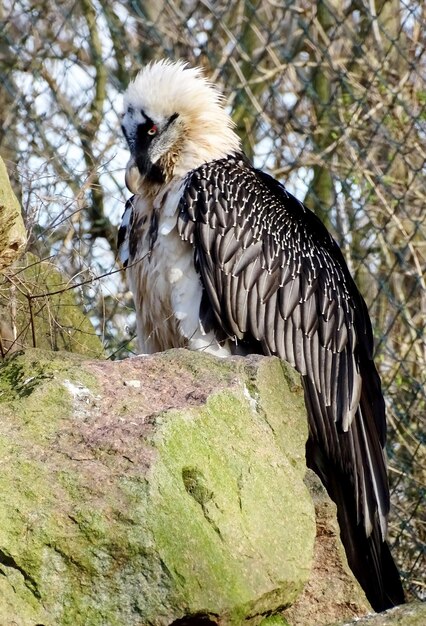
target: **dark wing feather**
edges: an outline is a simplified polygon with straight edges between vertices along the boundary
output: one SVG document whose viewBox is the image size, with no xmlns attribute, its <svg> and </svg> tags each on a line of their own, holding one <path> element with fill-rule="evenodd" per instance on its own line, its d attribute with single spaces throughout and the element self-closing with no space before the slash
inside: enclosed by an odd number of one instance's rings
<svg viewBox="0 0 426 626">
<path fill-rule="evenodd" d="M 380 607 L 397 603 L 386 599 L 387 589 L 380 587 L 377 554 L 388 549 L 384 542 L 389 505 L 389 494 L 383 449 L 386 429 L 384 406 L 379 379 L 372 359 L 373 343 L 371 327 L 366 307 L 351 277 L 339 248 L 318 218 L 285 190 L 277 181 L 250 166 L 243 157 L 230 157 L 203 165 L 189 175 L 179 209 L 178 229 L 182 237 L 193 244 L 200 273 L 219 328 L 236 342 L 258 343 L 266 355 L 277 355 L 292 364 L 302 375 L 309 421 L 308 464 L 318 473 L 337 505 L 342 536 L 351 566 L 361 581 L 367 568 L 372 570 L 372 580 L 364 581 L 366 587 L 373 588 L 368 597 Z M 358 556 L 360 540 L 369 542 L 367 563 Z M 395 599 L 403 602 L 398 586 L 395 582 Z"/>
<path fill-rule="evenodd" d="M 133 219 L 133 204 L 134 196 L 133 196 L 127 200 L 125 206 L 125 210 L 122 216 L 122 220 L 118 231 L 117 242 L 117 247 L 120 260 L 124 267 L 127 267 L 129 259 L 130 250 L 129 249 L 129 242 L 131 227 Z"/>
</svg>

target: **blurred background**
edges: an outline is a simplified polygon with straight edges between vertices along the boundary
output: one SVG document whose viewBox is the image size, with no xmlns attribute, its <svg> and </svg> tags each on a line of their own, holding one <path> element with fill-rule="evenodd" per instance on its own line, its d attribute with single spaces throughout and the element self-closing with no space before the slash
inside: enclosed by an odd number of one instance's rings
<svg viewBox="0 0 426 626">
<path fill-rule="evenodd" d="M 223 89 L 245 151 L 257 166 L 270 172 L 320 216 L 339 243 L 371 313 L 376 342 L 376 359 L 383 381 L 389 421 L 389 460 L 393 505 L 389 536 L 409 597 L 425 598 L 426 483 L 425 422 L 426 399 L 425 284 L 426 250 L 425 162 L 426 144 L 426 4 L 420 0 L 297 0 L 163 0 L 3 0 L 0 6 L 0 151 L 23 211 L 28 237 L 27 255 L 0 277 L 0 319 L 13 333 L 1 351 L 23 346 L 41 346 L 121 359 L 136 352 L 132 299 L 115 256 L 117 229 L 128 193 L 123 182 L 127 153 L 120 129 L 121 95 L 140 67 L 150 60 L 162 58 L 182 59 L 205 68 L 206 74 Z"/>
</svg>

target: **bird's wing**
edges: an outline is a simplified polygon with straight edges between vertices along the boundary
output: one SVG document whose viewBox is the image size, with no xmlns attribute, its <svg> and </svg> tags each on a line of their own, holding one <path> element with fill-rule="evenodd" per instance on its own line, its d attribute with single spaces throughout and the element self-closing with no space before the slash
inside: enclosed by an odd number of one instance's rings
<svg viewBox="0 0 426 626">
<path fill-rule="evenodd" d="M 117 246 L 119 258 L 123 266 L 127 268 L 130 252 L 130 235 L 133 218 L 134 195 L 126 201 L 124 213 L 123 213 L 120 226 L 118 231 L 117 242 Z"/>
<path fill-rule="evenodd" d="M 277 355 L 292 364 L 303 377 L 310 432 L 311 465 L 321 476 L 329 491 L 333 491 L 332 482 L 343 483 L 336 490 L 351 489 L 351 515 L 356 517 L 356 523 L 363 523 L 367 536 L 371 533 L 375 517 L 379 518 L 382 537 L 386 531 L 389 497 L 383 449 L 385 437 L 385 414 L 379 379 L 372 360 L 373 341 L 371 327 L 365 304 L 353 282 L 339 248 L 318 218 L 269 176 L 249 166 L 243 158 L 232 157 L 203 165 L 189 175 L 180 205 L 178 228 L 182 238 L 191 242 L 195 250 L 195 260 L 219 326 L 236 342 L 253 339 L 260 342 L 264 354 Z"/>
</svg>

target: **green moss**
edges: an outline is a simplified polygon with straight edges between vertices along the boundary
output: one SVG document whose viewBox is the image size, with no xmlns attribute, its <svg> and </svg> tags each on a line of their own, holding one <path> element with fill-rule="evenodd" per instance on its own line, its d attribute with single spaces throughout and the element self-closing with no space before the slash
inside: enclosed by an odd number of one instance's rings
<svg viewBox="0 0 426 626">
<path fill-rule="evenodd" d="M 80 600 L 76 588 L 86 580 L 87 584 L 98 570 L 87 548 L 87 538 L 89 534 L 96 536 L 95 527 L 99 520 L 92 508 L 86 515 L 86 526 L 75 523 L 74 497 L 77 503 L 82 495 L 81 478 L 73 475 L 57 448 L 55 441 L 58 431 L 71 416 L 73 401 L 63 383 L 67 380 L 97 386 L 92 375 L 85 373 L 80 358 L 37 350 L 29 350 L 15 355 L 0 364 L 0 397 L 3 434 L 0 438 L 0 455 L 3 465 L 0 475 L 0 546 L 8 546 L 9 564 L 4 570 L 3 591 L 11 597 L 23 624 L 59 624 L 59 618 L 49 619 L 45 614 L 45 608 L 50 606 L 53 599 L 65 607 Z M 28 614 L 34 621 L 24 621 Z M 40 606 L 35 609 L 38 599 Z"/>
<path fill-rule="evenodd" d="M 72 411 L 73 399 L 64 384 L 66 380 L 74 381 L 74 385 L 82 385 L 90 387 L 95 394 L 98 389 L 98 384 L 95 378 L 83 369 L 81 357 L 66 355 L 66 359 L 61 353 L 57 353 L 29 348 L 26 352 L 16 353 L 9 358 L 0 362 L 0 403 L 2 414 L 12 420 L 15 428 L 24 423 L 26 427 L 22 434 L 25 440 L 34 443 L 39 443 L 47 437 L 53 437 L 61 420 L 69 417 Z"/>
<path fill-rule="evenodd" d="M 181 602 L 189 613 L 201 607 L 208 612 L 229 611 L 230 623 L 238 624 L 248 614 L 260 614 L 263 609 L 262 599 L 252 606 L 251 597 L 262 598 L 265 605 L 269 607 L 272 593 L 278 605 L 290 604 L 305 581 L 310 569 L 314 534 L 314 513 L 300 476 L 296 475 L 292 465 L 283 457 L 271 431 L 261 418 L 246 418 L 253 411 L 243 393 L 226 391 L 209 398 L 207 406 L 194 414 L 190 412 L 169 414 L 160 440 L 155 442 L 161 458 L 156 467 L 156 491 L 151 495 L 149 516 L 160 555 L 174 579 L 175 587 L 181 589 Z M 279 590 L 270 588 L 270 577 L 286 581 Z"/>
<path fill-rule="evenodd" d="M 100 358 L 104 355 L 102 343 L 96 334 L 88 316 L 83 311 L 76 291 L 66 276 L 50 262 L 41 260 L 33 254 L 28 253 L 14 265 L 13 272 L 19 275 L 19 288 L 16 292 L 17 317 L 16 322 L 18 331 L 17 346 L 29 346 L 56 351 L 65 351 Z M 8 311 L 9 295 L 8 289 L 0 290 L 0 306 Z"/>
<path fill-rule="evenodd" d="M 204 508 L 208 502 L 212 500 L 213 496 L 213 492 L 206 487 L 205 478 L 201 471 L 196 468 L 190 467 L 184 467 L 182 470 L 182 478 L 184 486 L 189 495 L 190 495 Z"/>
<path fill-rule="evenodd" d="M 41 386 L 46 389 L 45 382 L 50 380 L 62 383 L 64 379 L 70 378 L 83 385 L 91 387 L 93 391 L 99 387 L 94 376 L 86 372 L 82 366 L 83 362 L 82 357 L 68 353 L 64 354 L 47 350 L 35 349 L 28 349 L 24 352 L 19 352 L 0 362 L 0 403 L 9 402 L 15 400 L 21 400 L 29 397 Z"/>
<path fill-rule="evenodd" d="M 263 410 L 266 421 L 275 434 L 277 443 L 282 450 L 286 458 L 290 459 L 303 476 L 306 470 L 305 445 L 308 434 L 308 428 L 303 391 L 299 376 L 290 366 L 278 359 L 264 359 L 259 365 L 255 382 L 258 396 L 261 400 L 259 405 Z"/>
<path fill-rule="evenodd" d="M 260 622 L 260 626 L 290 626 L 286 620 L 282 617 L 277 615 L 278 616 L 270 616 L 264 619 Z"/>
</svg>

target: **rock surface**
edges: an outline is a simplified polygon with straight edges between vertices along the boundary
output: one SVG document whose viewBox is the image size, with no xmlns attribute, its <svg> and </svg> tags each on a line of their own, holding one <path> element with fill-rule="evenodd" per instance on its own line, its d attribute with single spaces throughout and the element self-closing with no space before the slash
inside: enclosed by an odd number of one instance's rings
<svg viewBox="0 0 426 626">
<path fill-rule="evenodd" d="M 30 350 L 24 355 L 17 354 L 4 362 L 0 375 L 1 428 L 0 449 L 2 468 L 0 475 L 0 623 L 22 626 L 76 624 L 119 626 L 171 624 L 185 616 L 193 616 L 192 623 L 200 623 L 200 614 L 222 624 L 260 623 L 263 615 L 293 602 L 309 576 L 315 532 L 314 508 L 303 480 L 306 430 L 301 389 L 296 378 L 275 359 L 238 359 L 228 362 L 181 350 L 117 363 L 86 362 L 69 355 Z M 284 425 L 292 435 L 284 436 Z"/>
<path fill-rule="evenodd" d="M 302 389 L 294 372 L 275 358 L 256 357 L 220 360 L 207 355 L 180 350 L 118 362 L 90 361 L 71 354 L 29 350 L 25 354 L 17 353 L 0 365 L 0 622 L 1 626 L 157 626 L 206 624 L 268 626 L 324 624 L 367 613 L 368 606 L 348 571 L 338 538 L 333 508 L 316 481 L 310 482 L 318 518 L 317 538 L 313 500 L 304 481 L 306 471 L 304 453 L 307 428 Z"/>
<path fill-rule="evenodd" d="M 413 626 L 424 626 L 426 623 L 426 603 L 414 602 L 413 603 L 391 609 L 383 613 L 370 615 L 364 618 L 342 624 L 340 626 Z"/>
<path fill-rule="evenodd" d="M 310 577 L 303 591 L 292 606 L 283 612 L 291 626 L 323 626 L 333 624 L 344 617 L 347 619 L 367 614 L 372 611 L 363 591 L 355 579 L 348 565 L 340 537 L 340 532 L 336 514 L 336 506 L 329 498 L 326 491 L 318 477 L 308 469 L 305 481 L 308 487 L 315 506 L 317 531 L 314 549 L 314 558 Z"/>
<path fill-rule="evenodd" d="M 55 350 L 63 350 L 96 358 L 102 358 L 104 351 L 102 343 L 97 335 L 89 318 L 83 311 L 78 298 L 78 291 L 72 288 L 69 278 L 65 277 L 51 262 L 41 260 L 33 254 L 27 253 L 9 269 L 9 281 L 0 290 L 0 318 L 11 325 L 12 317 L 8 310 L 12 298 L 15 311 L 14 322 L 17 329 L 15 341 L 4 341 L 4 335 L 1 329 L 6 355 L 15 350 L 30 347 L 34 347 Z M 14 289 L 12 296 L 9 286 L 18 284 L 19 289 Z"/>
<path fill-rule="evenodd" d="M 21 208 L 17 199 L 11 187 L 7 172 L 6 167 L 0 156 L 0 271 L 9 266 L 19 257 L 27 241 L 25 229 L 21 214 Z"/>
</svg>

